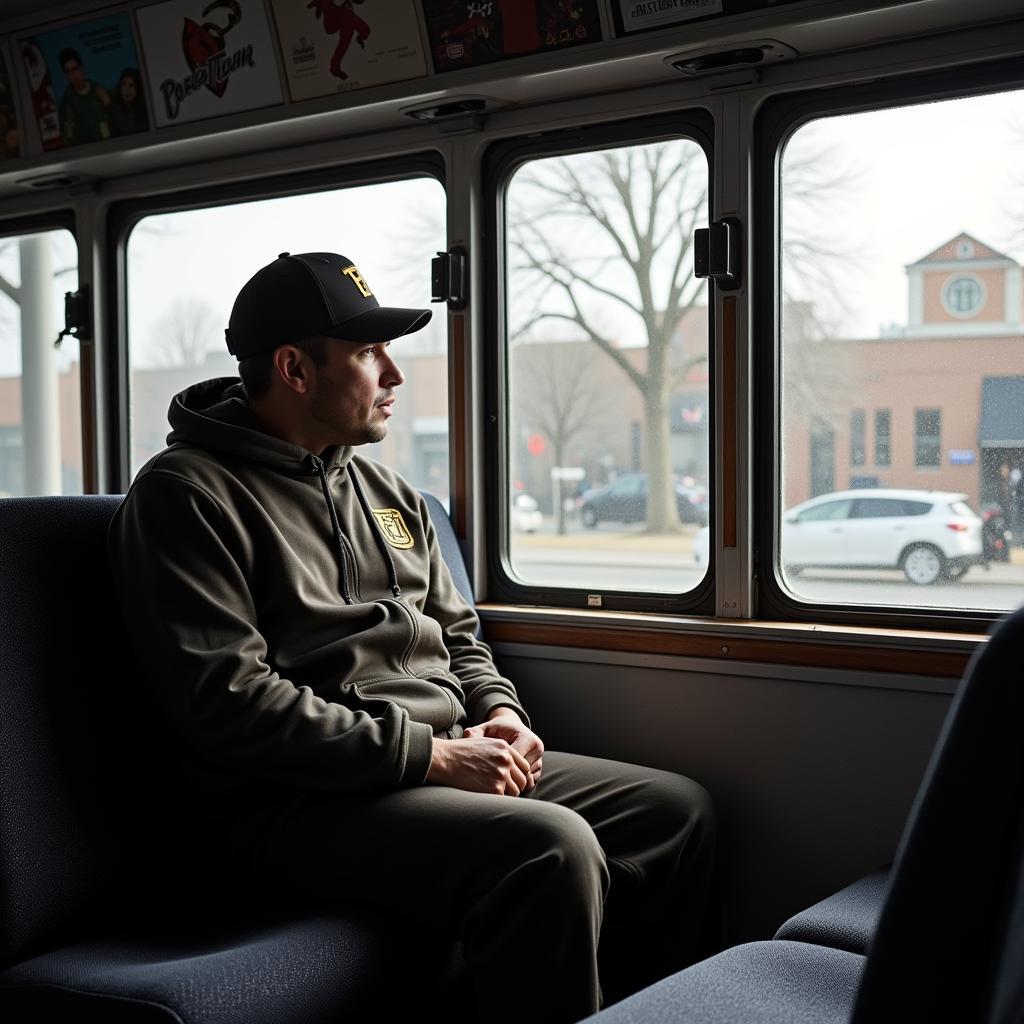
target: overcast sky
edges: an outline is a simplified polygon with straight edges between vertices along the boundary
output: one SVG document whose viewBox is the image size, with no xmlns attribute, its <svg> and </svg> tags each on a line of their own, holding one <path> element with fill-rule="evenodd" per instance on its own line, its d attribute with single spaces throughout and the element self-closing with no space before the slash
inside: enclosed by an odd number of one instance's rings
<svg viewBox="0 0 1024 1024">
<path fill-rule="evenodd" d="M 785 231 L 812 231 L 831 247 L 846 250 L 857 259 L 855 265 L 835 263 L 848 287 L 848 311 L 839 333 L 849 337 L 876 337 L 881 327 L 908 322 L 906 268 L 963 231 L 1019 261 L 1024 257 L 1024 117 L 1021 107 L 1021 91 L 822 119 L 802 128 L 790 145 L 830 154 L 834 168 L 851 172 L 851 186 L 830 191 L 835 200 L 799 210 L 784 201 Z"/>
<path fill-rule="evenodd" d="M 823 119 L 801 130 L 792 147 L 822 154 L 825 176 L 834 168 L 848 173 L 846 183 L 828 190 L 828 201 L 810 206 L 784 200 L 785 232 L 811 233 L 828 248 L 846 251 L 856 259 L 833 266 L 843 282 L 848 305 L 839 328 L 844 336 L 875 337 L 882 326 L 907 322 L 906 266 L 963 231 L 1020 261 L 1024 256 L 1024 120 L 1018 92 Z M 429 259 L 442 243 L 444 190 L 433 180 L 423 179 L 154 218 L 134 235 L 129 246 L 130 336 L 138 365 L 154 362 L 151 344 L 169 307 L 182 298 L 207 305 L 217 326 L 211 336 L 211 347 L 219 348 L 233 298 L 246 279 L 282 251 L 337 251 L 354 260 L 384 305 L 429 305 Z M 20 344 L 10 301 L 0 296 L 0 376 L 19 372 Z M 434 321 L 424 336 L 424 344 L 443 344 L 443 307 L 436 305 Z M 19 276 L 13 247 L 0 255 L 0 272 L 15 282 Z M 54 314 L 62 321 L 62 293 L 70 287 L 68 274 L 55 287 Z M 78 347 L 73 341 L 66 346 L 68 358 Z"/>
</svg>

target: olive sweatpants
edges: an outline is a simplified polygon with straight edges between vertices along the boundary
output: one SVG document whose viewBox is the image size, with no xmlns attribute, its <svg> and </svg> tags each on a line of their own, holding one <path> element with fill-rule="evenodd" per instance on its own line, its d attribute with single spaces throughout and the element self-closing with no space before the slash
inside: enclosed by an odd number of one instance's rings
<svg viewBox="0 0 1024 1024">
<path fill-rule="evenodd" d="M 462 938 L 482 1021 L 570 1024 L 696 958 L 710 882 L 714 843 L 714 813 L 708 793 L 696 783 L 677 774 L 614 761 L 546 750 L 541 781 L 521 797 L 481 794 L 428 784 L 375 795 L 318 794 L 293 809 L 259 845 L 252 865 L 259 881 L 271 889 L 285 878 L 292 897 L 324 903 L 331 876 L 339 880 L 339 894 L 358 889 L 357 898 L 389 908 L 395 915 Z"/>
</svg>

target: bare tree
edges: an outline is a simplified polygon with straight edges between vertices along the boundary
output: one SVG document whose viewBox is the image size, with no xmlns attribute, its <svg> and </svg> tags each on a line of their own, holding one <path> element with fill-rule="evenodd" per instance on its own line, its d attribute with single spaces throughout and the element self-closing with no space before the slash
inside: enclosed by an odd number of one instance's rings
<svg viewBox="0 0 1024 1024">
<path fill-rule="evenodd" d="M 862 269 L 856 241 L 837 239 L 835 211 L 841 203 L 856 201 L 861 172 L 844 154 L 840 161 L 817 137 L 813 125 L 799 131 L 786 148 L 782 162 L 781 181 L 783 217 L 782 236 L 782 318 L 781 349 L 783 399 L 788 417 L 794 414 L 809 424 L 820 420 L 839 427 L 838 415 L 850 381 L 850 362 L 846 348 L 839 339 L 841 322 L 851 314 L 851 284 Z"/>
<path fill-rule="evenodd" d="M 430 282 L 431 261 L 438 251 L 446 248 L 446 227 L 443 212 L 428 204 L 404 209 L 398 218 L 393 248 L 394 254 L 388 268 L 396 283 L 398 294 L 406 296 L 423 295 Z M 447 307 L 442 303 L 434 306 L 434 315 L 425 329 L 403 339 L 402 352 L 411 355 L 436 355 L 447 353 Z M 402 305 L 414 305 L 417 299 L 401 299 Z"/>
<path fill-rule="evenodd" d="M 1024 245 L 1024 178 L 1024 173 L 1014 170 L 1011 179 L 1011 187 L 1008 191 L 1010 199 L 1001 201 L 1000 205 L 1007 227 L 1003 245 L 1010 249 Z M 1007 119 L 1006 128 L 1010 144 L 1016 148 L 1016 153 L 1006 151 L 1007 163 L 1012 167 L 1017 168 L 1021 167 L 1021 157 L 1024 153 L 1024 117 L 1019 113 Z"/>
<path fill-rule="evenodd" d="M 201 365 L 209 352 L 220 349 L 222 343 L 221 326 L 211 307 L 204 301 L 193 297 L 177 298 L 158 320 L 149 347 L 159 365 L 168 366 L 184 366 Z"/>
<path fill-rule="evenodd" d="M 20 307 L 22 300 L 22 289 L 0 271 L 0 293 L 9 298 L 14 305 Z M 16 338 L 17 334 L 14 330 L 10 307 L 5 304 L 0 304 L 0 328 L 4 337 Z M 13 254 L 13 259 L 18 260 L 19 237 L 15 236 L 0 240 L 0 266 L 4 263 L 8 254 Z M 55 281 L 68 274 L 77 273 L 77 260 L 72 260 L 54 270 L 53 277 Z M 58 248 L 55 234 L 53 244 Z"/>
<path fill-rule="evenodd" d="M 677 336 L 682 320 L 703 293 L 704 285 L 692 276 L 693 229 L 706 214 L 707 174 L 703 152 L 692 142 L 677 140 L 536 162 L 518 178 L 517 189 L 526 189 L 532 201 L 510 205 L 509 239 L 513 256 L 511 271 L 524 285 L 515 292 L 533 296 L 533 305 L 513 332 L 523 337 L 544 321 L 570 323 L 621 369 L 643 398 L 649 490 L 647 530 L 661 533 L 680 529 L 671 473 L 669 400 L 695 366 L 707 361 L 707 338 L 681 339 L 687 350 L 681 355 Z M 625 355 L 610 310 L 618 310 L 646 342 L 646 368 L 638 368 Z"/>
<path fill-rule="evenodd" d="M 14 318 L 10 303 L 0 303 L 0 337 L 8 338 L 14 341 L 17 336 L 14 326 Z M 0 273 L 0 292 L 7 297 L 14 306 L 20 306 L 19 288 L 2 273 Z M 0 265 L 6 261 L 8 254 L 17 247 L 17 238 L 8 238 L 0 241 Z"/>
<path fill-rule="evenodd" d="M 551 445 L 553 466 L 566 467 L 571 445 L 600 430 L 603 407 L 608 405 L 592 361 L 587 359 L 579 344 L 557 343 L 519 344 L 513 347 L 511 393 L 514 401 L 516 420 L 547 438 Z M 554 502 L 557 532 L 564 535 L 566 528 L 560 480 L 555 488 Z"/>
</svg>

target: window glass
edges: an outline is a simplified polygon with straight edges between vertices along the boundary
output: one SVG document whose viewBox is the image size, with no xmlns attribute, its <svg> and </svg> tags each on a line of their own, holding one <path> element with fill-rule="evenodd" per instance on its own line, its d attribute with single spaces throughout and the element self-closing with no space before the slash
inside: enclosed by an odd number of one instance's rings
<svg viewBox="0 0 1024 1024">
<path fill-rule="evenodd" d="M 906 503 L 900 500 L 888 499 L 868 498 L 855 501 L 852 518 L 872 518 L 902 516 L 906 514 L 905 508 Z"/>
<path fill-rule="evenodd" d="M 880 409 L 875 411 L 875 467 L 888 467 L 891 463 L 891 412 L 887 409 Z"/>
<path fill-rule="evenodd" d="M 939 467 L 941 463 L 941 410 L 937 409 L 915 410 L 915 466 L 920 467 Z"/>
<path fill-rule="evenodd" d="M 708 516 L 708 315 L 706 282 L 693 277 L 693 229 L 707 223 L 708 164 L 703 150 L 694 141 L 679 139 L 528 161 L 513 174 L 506 190 L 507 344 L 509 501 L 524 492 L 538 501 L 542 523 L 526 533 L 510 518 L 509 554 L 513 572 L 523 583 L 595 589 L 681 593 L 699 584 L 708 563 L 695 564 L 694 543 Z"/>
<path fill-rule="evenodd" d="M 794 598 L 810 603 L 1003 611 L 1024 603 L 1024 188 L 1019 169 L 1023 135 L 1019 113 L 1024 92 L 1015 91 L 821 117 L 795 128 L 780 159 L 780 230 L 779 531 L 776 541 L 778 579 Z M 884 491 L 904 505 L 900 515 L 864 517 L 864 504 L 848 526 L 818 535 L 794 528 L 786 513 L 811 498 L 852 489 Z M 951 527 L 941 513 L 962 494 L 979 513 Z"/>
<path fill-rule="evenodd" d="M 83 493 L 79 342 L 69 335 L 55 346 L 59 331 L 64 327 L 64 293 L 78 289 L 78 261 L 76 241 L 69 231 L 61 229 L 0 238 L 0 497 Z"/>
<path fill-rule="evenodd" d="M 850 466 L 864 466 L 866 459 L 865 444 L 865 415 L 864 410 L 854 410 L 850 415 Z"/>
<path fill-rule="evenodd" d="M 851 502 L 847 500 L 839 501 L 825 502 L 815 505 L 801 512 L 798 517 L 800 522 L 807 522 L 822 521 L 847 518 L 850 513 Z"/>
<path fill-rule="evenodd" d="M 224 332 L 235 297 L 247 279 L 282 252 L 340 252 L 352 260 L 383 306 L 433 308 L 434 314 L 426 329 L 396 340 L 390 349 L 406 379 L 396 390 L 396 402 L 385 440 L 360 447 L 360 452 L 392 466 L 418 487 L 428 489 L 447 504 L 449 491 L 447 322 L 444 307 L 430 306 L 430 260 L 445 243 L 445 193 L 434 178 L 420 178 L 146 217 L 133 229 L 128 246 L 131 471 L 133 476 L 150 457 L 165 446 L 168 406 L 174 395 L 195 382 L 221 376 L 237 377 L 237 362 L 226 350 Z"/>
</svg>

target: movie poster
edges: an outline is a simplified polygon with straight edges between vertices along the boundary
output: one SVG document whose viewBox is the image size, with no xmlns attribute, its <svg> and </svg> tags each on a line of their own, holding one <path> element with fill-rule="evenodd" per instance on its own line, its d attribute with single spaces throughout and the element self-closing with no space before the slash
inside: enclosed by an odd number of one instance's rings
<svg viewBox="0 0 1024 1024">
<path fill-rule="evenodd" d="M 128 13 L 119 13 L 42 32 L 17 40 L 31 91 L 31 104 L 39 129 L 43 150 L 52 150 L 94 142 L 143 131 L 149 128 L 149 119 L 134 38 Z"/>
<path fill-rule="evenodd" d="M 272 0 L 291 99 L 295 101 L 424 76 L 427 69 L 413 0 Z"/>
<path fill-rule="evenodd" d="M 600 41 L 602 37 L 597 0 L 422 0 L 435 71 L 440 72 Z"/>
<path fill-rule="evenodd" d="M 20 141 L 17 121 L 16 106 L 9 72 L 4 51 L 0 48 L 0 160 L 20 156 Z"/>
<path fill-rule="evenodd" d="M 723 13 L 723 0 L 618 0 L 620 20 L 622 29 L 626 33 L 654 27 L 674 24 L 705 17 L 709 15 Z"/>
<path fill-rule="evenodd" d="M 136 10 L 156 124 L 160 128 L 283 103 L 283 93 L 267 15 L 261 0 L 172 0 Z"/>
</svg>

